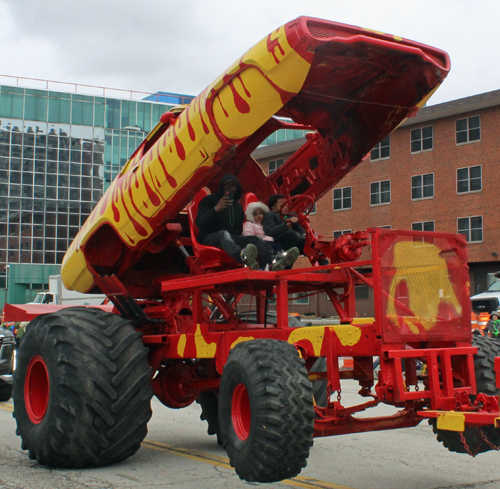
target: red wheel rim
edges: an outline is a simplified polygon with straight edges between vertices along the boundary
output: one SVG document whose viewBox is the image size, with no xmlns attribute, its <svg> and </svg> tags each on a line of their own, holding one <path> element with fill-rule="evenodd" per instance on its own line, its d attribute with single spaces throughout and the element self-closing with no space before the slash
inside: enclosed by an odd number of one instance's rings
<svg viewBox="0 0 500 489">
<path fill-rule="evenodd" d="M 235 387 L 232 398 L 232 422 L 236 435 L 242 440 L 246 440 L 248 437 L 250 432 L 251 418 L 251 413 L 248 392 L 244 384 L 240 383 Z"/>
<path fill-rule="evenodd" d="M 41 356 L 34 356 L 31 360 L 28 366 L 25 379 L 24 390 L 24 396 L 27 413 L 31 421 L 35 424 L 39 424 L 43 419 L 47 410 L 49 399 L 49 378 L 47 368 L 45 362 Z"/>
</svg>

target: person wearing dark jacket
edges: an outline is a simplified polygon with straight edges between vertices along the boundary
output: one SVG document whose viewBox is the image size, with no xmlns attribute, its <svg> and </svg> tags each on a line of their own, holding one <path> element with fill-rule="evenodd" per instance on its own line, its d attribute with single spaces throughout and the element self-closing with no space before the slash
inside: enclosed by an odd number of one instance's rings
<svg viewBox="0 0 500 489">
<path fill-rule="evenodd" d="M 287 217 L 286 221 L 281 219 L 279 213 L 286 199 L 282 194 L 274 194 L 269 198 L 268 205 L 270 211 L 265 214 L 263 222 L 263 226 L 265 234 L 273 238 L 275 242 L 280 243 L 285 251 L 293 247 L 297 247 L 302 255 L 305 243 L 305 230 L 298 222 L 298 218 L 294 216 Z M 285 217 L 288 209 L 284 207 L 283 214 Z"/>
<path fill-rule="evenodd" d="M 215 193 L 207 196 L 202 199 L 199 205 L 195 223 L 199 231 L 198 241 L 203 245 L 216 247 L 221 249 L 238 262 L 254 270 L 259 269 L 259 263 L 256 257 L 260 256 L 262 261 L 268 264 L 273 271 L 281 270 L 293 264 L 299 255 L 299 250 L 291 250 L 276 259 L 274 251 L 264 240 L 257 236 L 242 236 L 245 213 L 239 201 L 242 191 L 240 183 L 236 176 L 227 173 L 220 181 L 219 190 Z"/>
</svg>

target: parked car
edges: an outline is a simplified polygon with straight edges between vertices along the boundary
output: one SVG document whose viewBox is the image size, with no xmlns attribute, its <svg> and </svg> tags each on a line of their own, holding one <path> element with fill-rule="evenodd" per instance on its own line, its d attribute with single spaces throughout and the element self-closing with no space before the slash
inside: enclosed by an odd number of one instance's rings
<svg viewBox="0 0 500 489">
<path fill-rule="evenodd" d="M 13 381 L 13 368 L 14 352 L 16 344 L 14 334 L 10 331 L 0 326 L 0 402 L 8 401 L 12 397 Z"/>
<path fill-rule="evenodd" d="M 500 305 L 500 280 L 495 280 L 489 287 L 486 292 L 485 292 L 472 296 L 471 299 L 472 312 L 478 314 L 483 312 L 490 313 L 497 310 Z M 500 272 L 498 272 L 496 276 L 500 276 Z"/>
</svg>

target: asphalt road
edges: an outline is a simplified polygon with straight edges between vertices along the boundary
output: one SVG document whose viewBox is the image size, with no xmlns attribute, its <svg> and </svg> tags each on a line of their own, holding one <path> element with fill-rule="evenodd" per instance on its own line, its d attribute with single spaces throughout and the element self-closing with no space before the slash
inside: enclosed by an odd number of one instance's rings
<svg viewBox="0 0 500 489">
<path fill-rule="evenodd" d="M 206 424 L 199 420 L 200 409 L 196 404 L 178 411 L 168 409 L 153 399 L 154 414 L 150 423 L 148 436 L 136 455 L 121 463 L 97 469 L 73 470 L 61 470 L 46 468 L 31 460 L 20 447 L 20 438 L 15 435 L 15 421 L 12 417 L 12 402 L 0 403 L 0 489 L 64 489 L 89 488 L 93 489 L 138 488 L 142 489 L 168 487 L 185 489 L 246 488 L 253 486 L 275 488 L 384 489 L 498 489 L 500 485 L 500 455 L 494 451 L 474 457 L 450 453 L 437 442 L 429 426 L 424 422 L 416 428 L 316 439 L 307 466 L 297 478 L 273 484 L 254 484 L 241 481 L 229 465 L 225 452 L 217 445 L 214 437 L 206 435 Z M 353 399 L 356 386 L 351 380 L 343 383 L 343 399 L 346 405 Z M 376 413 L 372 410 L 369 415 L 389 413 L 389 408 L 381 407 Z"/>
</svg>

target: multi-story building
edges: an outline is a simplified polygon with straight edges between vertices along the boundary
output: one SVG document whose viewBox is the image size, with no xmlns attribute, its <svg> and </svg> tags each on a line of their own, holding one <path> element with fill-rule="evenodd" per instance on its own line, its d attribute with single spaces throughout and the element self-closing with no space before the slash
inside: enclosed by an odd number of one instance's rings
<svg viewBox="0 0 500 489">
<path fill-rule="evenodd" d="M 317 202 L 317 213 L 310 217 L 314 228 L 320 235 L 337 237 L 343 233 L 377 227 L 390 227 L 394 229 L 409 229 L 464 234 L 468 240 L 471 293 L 484 292 L 491 274 L 500 270 L 500 214 L 495 204 L 500 183 L 498 145 L 500 138 L 500 90 L 423 108 L 415 117 L 405 121 L 388 137 L 377 145 L 366 158 L 331 191 Z M 265 170 L 272 172 L 291 156 L 305 140 L 299 139 L 260 148 L 253 154 Z M 308 308 L 328 314 L 333 312 L 319 299 L 316 305 L 309 303 Z M 358 296 L 368 298 L 369 294 L 361 288 Z"/>
<path fill-rule="evenodd" d="M 102 96 L 84 95 L 77 92 L 99 88 L 74 86 L 74 93 L 43 89 L 35 89 L 16 86 L 0 85 L 0 288 L 6 287 L 6 265 L 23 264 L 60 265 L 68 246 L 102 195 L 129 157 L 166 110 L 173 105 L 189 102 L 193 97 L 162 92 L 148 95 L 149 100 L 133 99 L 147 95 L 131 92 L 113 91 L 126 99 L 107 96 L 104 88 Z M 27 275 L 25 285 L 26 290 L 41 288 L 47 283 L 47 276 L 38 277 L 33 284 Z M 48 267 L 49 272 L 54 274 L 54 267 Z M 16 301 L 23 301 L 24 297 L 16 297 Z"/>
</svg>

